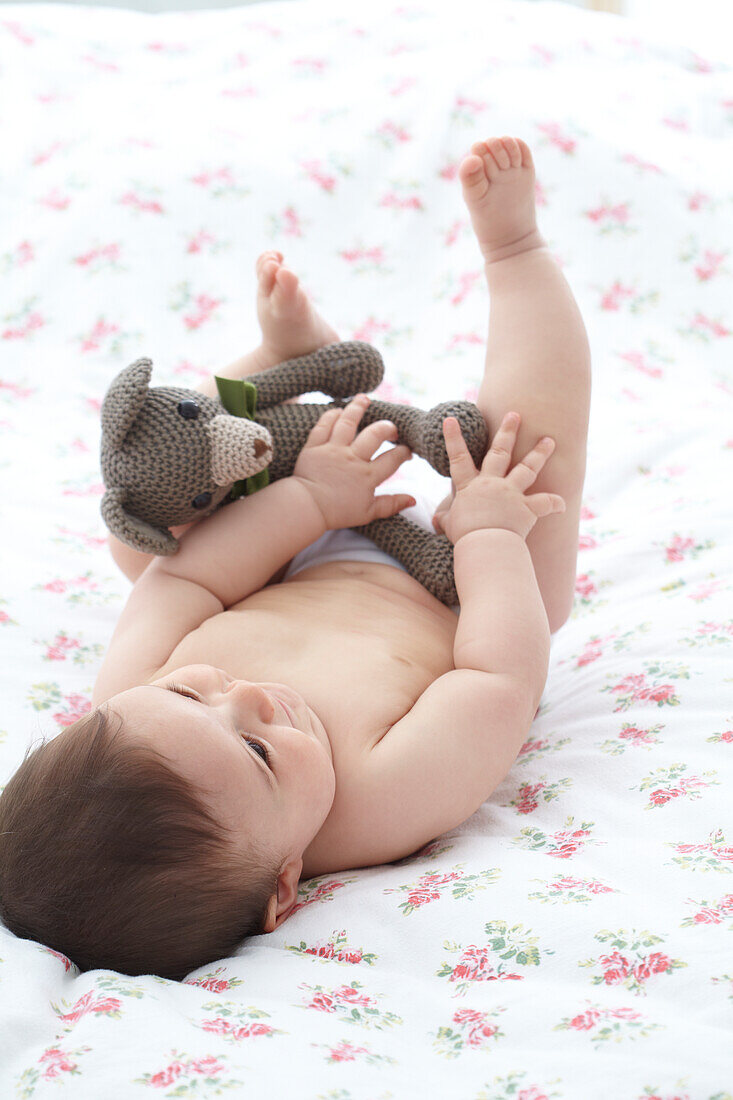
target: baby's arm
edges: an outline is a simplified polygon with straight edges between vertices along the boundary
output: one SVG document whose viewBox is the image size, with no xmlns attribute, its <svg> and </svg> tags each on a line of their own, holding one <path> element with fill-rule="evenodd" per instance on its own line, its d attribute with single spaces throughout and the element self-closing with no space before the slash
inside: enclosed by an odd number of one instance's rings
<svg viewBox="0 0 733 1100">
<path fill-rule="evenodd" d="M 313 498 L 299 478 L 287 477 L 276 481 L 254 493 L 221 508 L 189 530 L 175 555 L 156 558 L 148 568 L 195 582 L 217 597 L 226 608 L 264 587 L 272 575 L 300 552 L 323 535 L 327 529 L 322 515 Z"/>
<path fill-rule="evenodd" d="M 375 743 L 344 796 L 347 817 L 339 822 L 345 835 L 360 836 L 360 846 L 352 857 L 371 863 L 387 862 L 410 854 L 433 838 L 457 826 L 469 817 L 506 777 L 531 728 L 546 681 L 550 647 L 549 623 L 525 537 L 539 518 L 565 506 L 558 494 L 524 495 L 549 457 L 549 445 L 541 442 L 507 475 L 516 428 L 505 420 L 477 472 L 455 419 L 447 418 L 444 427 L 456 497 L 442 524 L 454 548 L 454 572 L 461 613 L 454 641 L 454 668 L 431 683 L 408 712 Z M 357 823 L 372 808 L 367 846 Z M 348 863 L 350 852 L 339 851 L 340 858 Z"/>
</svg>

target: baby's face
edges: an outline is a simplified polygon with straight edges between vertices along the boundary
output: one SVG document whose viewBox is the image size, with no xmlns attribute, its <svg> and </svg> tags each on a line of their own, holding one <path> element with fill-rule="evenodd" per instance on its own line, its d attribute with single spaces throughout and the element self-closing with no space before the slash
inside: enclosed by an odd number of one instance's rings
<svg viewBox="0 0 733 1100">
<path fill-rule="evenodd" d="M 284 684 L 235 680 L 223 670 L 210 665 L 196 664 L 181 667 L 165 677 L 115 695 L 102 705 L 121 716 L 129 738 L 150 744 L 169 758 L 174 768 L 195 784 L 205 797 L 215 816 L 245 842 L 251 837 L 263 843 L 269 851 L 300 857 L 327 817 L 335 796 L 335 775 L 328 735 L 319 718 L 296 691 Z"/>
</svg>

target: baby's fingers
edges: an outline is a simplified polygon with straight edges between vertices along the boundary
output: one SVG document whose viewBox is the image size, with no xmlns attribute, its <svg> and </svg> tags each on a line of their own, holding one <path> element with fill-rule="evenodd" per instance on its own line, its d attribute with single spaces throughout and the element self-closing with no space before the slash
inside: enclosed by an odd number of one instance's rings
<svg viewBox="0 0 733 1100">
<path fill-rule="evenodd" d="M 390 449 L 371 461 L 372 472 L 376 475 L 378 484 L 396 472 L 396 471 L 402 463 L 409 460 L 413 457 L 413 453 L 407 445 L 400 445 Z"/>
<path fill-rule="evenodd" d="M 351 444 L 355 437 L 359 424 L 370 401 L 367 395 L 359 394 L 346 405 L 341 411 L 341 415 L 334 426 L 331 436 L 332 442 L 343 445 Z"/>
<path fill-rule="evenodd" d="M 559 494 L 545 493 L 539 493 L 524 497 L 526 502 L 537 517 L 541 518 L 554 513 L 564 513 L 566 510 L 566 502 Z"/>
<path fill-rule="evenodd" d="M 342 410 L 339 408 L 331 408 L 322 414 L 310 432 L 304 447 L 317 446 L 329 441 L 333 427 Z"/>
<path fill-rule="evenodd" d="M 454 417 L 446 417 L 443 421 L 443 429 L 447 453 L 450 465 L 450 474 L 456 491 L 462 488 L 477 476 L 478 472 L 463 437 L 458 420 Z"/>
<path fill-rule="evenodd" d="M 543 437 L 527 454 L 506 476 L 506 480 L 525 492 L 535 481 L 538 475 L 550 457 L 555 447 L 554 440 L 550 437 Z"/>
</svg>

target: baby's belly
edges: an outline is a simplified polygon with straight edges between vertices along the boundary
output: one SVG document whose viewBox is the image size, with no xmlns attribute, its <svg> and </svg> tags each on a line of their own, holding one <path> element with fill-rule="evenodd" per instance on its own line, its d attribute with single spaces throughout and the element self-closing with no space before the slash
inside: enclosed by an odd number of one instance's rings
<svg viewBox="0 0 733 1100">
<path fill-rule="evenodd" d="M 224 669 L 236 678 L 289 684 L 317 710 L 332 737 L 333 759 L 370 748 L 394 722 L 403 716 L 432 681 L 453 667 L 453 646 L 458 617 L 404 571 L 383 564 L 345 561 L 335 561 L 305 569 L 281 583 L 271 584 L 209 619 L 181 641 L 157 675 L 163 676 L 188 663 L 208 663 Z"/>
</svg>

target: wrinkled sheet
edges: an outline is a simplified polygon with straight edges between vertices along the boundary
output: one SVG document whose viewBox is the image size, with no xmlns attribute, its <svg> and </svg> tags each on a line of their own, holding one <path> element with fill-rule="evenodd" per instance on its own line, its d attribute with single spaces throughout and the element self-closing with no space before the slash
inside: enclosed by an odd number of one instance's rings
<svg viewBox="0 0 733 1100">
<path fill-rule="evenodd" d="M 0 383 L 2 540 L 0 782 L 7 783 L 30 744 L 59 732 L 89 709 L 93 682 L 129 587 L 106 550 L 98 459 L 100 399 L 117 371 L 142 354 L 154 358 L 154 383 L 192 385 L 257 344 L 254 259 L 265 248 L 280 249 L 340 338 L 369 340 L 382 351 L 388 372 L 378 394 L 427 407 L 451 395 L 475 399 L 486 339 L 487 294 L 456 171 L 475 139 L 513 133 L 529 141 L 537 164 L 540 225 L 577 295 L 593 349 L 593 399 L 574 611 L 554 640 L 546 690 L 530 735 L 506 780 L 467 822 L 400 863 L 304 880 L 299 906 L 283 926 L 179 984 L 100 971 L 81 975 L 63 954 L 0 929 L 0 1093 L 3 1097 L 272 1096 L 366 1100 L 412 1097 L 708 1100 L 731 1095 L 733 646 L 731 485 L 733 481 L 733 73 L 725 59 L 630 22 L 553 3 L 315 0 L 162 16 L 62 5 L 0 6 Z M 419 475 L 437 502 L 447 483 L 425 469 Z"/>
</svg>

